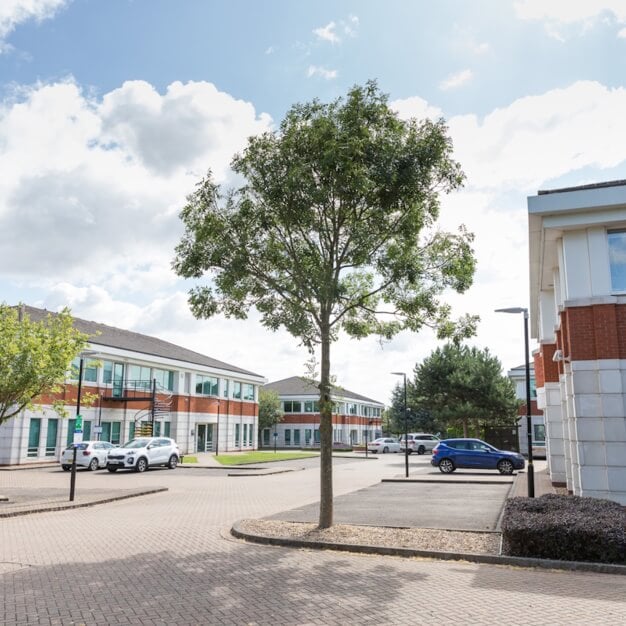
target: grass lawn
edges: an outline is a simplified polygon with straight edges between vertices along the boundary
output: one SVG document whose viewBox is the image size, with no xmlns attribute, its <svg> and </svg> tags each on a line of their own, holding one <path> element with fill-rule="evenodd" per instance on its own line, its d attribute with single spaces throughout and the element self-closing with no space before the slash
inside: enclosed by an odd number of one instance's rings
<svg viewBox="0 0 626 626">
<path fill-rule="evenodd" d="M 183 456 L 183 463 L 198 463 L 198 460 L 196 456 L 184 455 Z"/>
<path fill-rule="evenodd" d="M 220 454 L 214 458 L 223 465 L 236 465 L 258 463 L 308 458 L 319 456 L 317 453 L 305 452 L 291 452 L 253 451 L 253 452 L 230 454 Z"/>
</svg>

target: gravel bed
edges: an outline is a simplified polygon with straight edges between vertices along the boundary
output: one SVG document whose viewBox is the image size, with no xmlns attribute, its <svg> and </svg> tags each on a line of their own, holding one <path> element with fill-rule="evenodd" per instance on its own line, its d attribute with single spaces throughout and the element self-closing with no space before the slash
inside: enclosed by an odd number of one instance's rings
<svg viewBox="0 0 626 626">
<path fill-rule="evenodd" d="M 478 532 L 412 528 L 399 528 L 347 525 L 337 524 L 328 529 L 319 529 L 312 523 L 289 522 L 276 520 L 264 520 L 248 519 L 241 522 L 239 526 L 242 531 L 250 534 L 278 538 L 285 538 L 306 541 L 315 541 L 335 543 L 408 548 L 425 550 L 494 555 L 499 555 L 501 534 L 496 532 Z"/>
</svg>

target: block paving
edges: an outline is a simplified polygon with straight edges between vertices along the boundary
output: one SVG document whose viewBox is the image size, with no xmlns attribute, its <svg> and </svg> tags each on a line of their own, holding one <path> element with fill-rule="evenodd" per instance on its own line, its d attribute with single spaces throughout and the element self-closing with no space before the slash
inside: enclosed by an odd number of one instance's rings
<svg viewBox="0 0 626 626">
<path fill-rule="evenodd" d="M 230 525 L 238 519 L 267 516 L 318 501 L 319 470 L 310 463 L 299 471 L 264 476 L 231 478 L 220 472 L 199 469 L 153 470 L 143 474 L 79 473 L 76 491 L 168 487 L 167 492 L 85 508 L 0 519 L 0 623 L 7 626 L 33 624 L 249 625 L 466 624 L 522 623 L 530 625 L 626 623 L 626 576 L 519 568 L 261 546 L 236 541 L 229 536 Z M 381 478 L 403 470 L 401 460 L 393 457 L 369 461 L 342 462 L 335 467 L 335 495 L 345 494 L 378 482 Z M 4 488 L 62 488 L 70 479 L 57 468 L 0 473 L 0 494 Z M 414 472 L 426 471 L 426 459 L 413 459 Z"/>
</svg>

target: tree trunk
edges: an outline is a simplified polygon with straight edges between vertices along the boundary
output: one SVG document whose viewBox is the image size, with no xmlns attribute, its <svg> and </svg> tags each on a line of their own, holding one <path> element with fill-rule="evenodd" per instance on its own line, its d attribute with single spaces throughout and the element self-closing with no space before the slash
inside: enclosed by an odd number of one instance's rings
<svg viewBox="0 0 626 626">
<path fill-rule="evenodd" d="M 332 447 L 333 441 L 331 388 L 330 381 L 330 329 L 328 325 L 321 329 L 321 363 L 320 386 L 320 505 L 319 528 L 330 528 L 333 523 L 333 489 L 332 466 Z"/>
</svg>

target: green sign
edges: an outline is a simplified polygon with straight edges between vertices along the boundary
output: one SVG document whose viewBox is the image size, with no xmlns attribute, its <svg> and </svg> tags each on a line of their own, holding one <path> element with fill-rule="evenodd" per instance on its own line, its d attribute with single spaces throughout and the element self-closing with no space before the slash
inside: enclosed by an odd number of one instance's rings
<svg viewBox="0 0 626 626">
<path fill-rule="evenodd" d="M 75 418 L 75 422 L 74 427 L 75 431 L 82 431 L 83 422 L 82 417 L 81 415 L 77 415 Z"/>
</svg>

